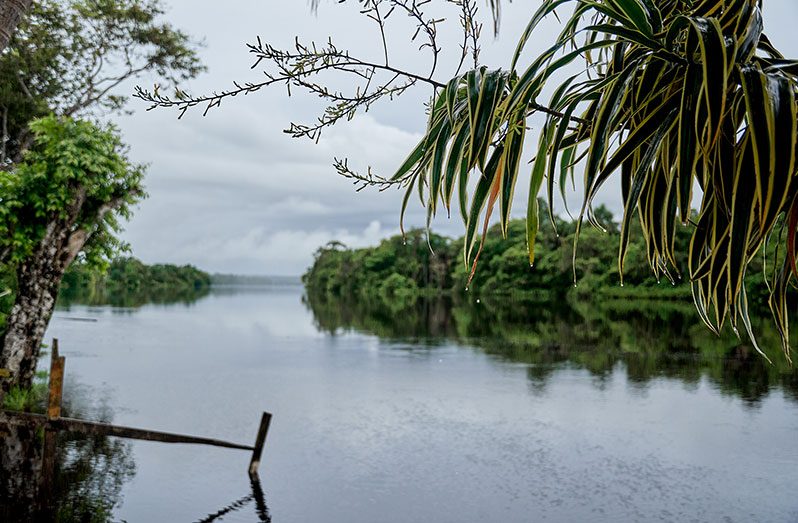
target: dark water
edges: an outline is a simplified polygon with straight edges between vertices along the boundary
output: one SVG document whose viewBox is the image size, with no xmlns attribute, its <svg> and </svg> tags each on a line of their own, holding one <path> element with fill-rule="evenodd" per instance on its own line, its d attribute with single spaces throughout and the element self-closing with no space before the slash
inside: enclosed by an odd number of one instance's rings
<svg viewBox="0 0 798 523">
<path fill-rule="evenodd" d="M 691 521 L 798 522 L 798 377 L 774 350 L 772 367 L 733 337 L 716 338 L 695 323 L 690 306 L 634 303 L 519 303 L 505 298 L 460 304 L 441 299 L 404 303 L 345 302 L 303 297 L 301 287 L 217 290 L 195 303 L 124 308 L 73 305 L 57 312 L 48 334 L 61 339 L 61 351 L 66 357 L 67 393 L 89 416 L 112 417 L 116 423 L 251 443 L 263 409 L 275 413 L 261 468 L 263 502 L 274 522 Z M 82 488 L 77 504 L 100 503 L 109 510 L 95 520 L 156 521 L 198 521 L 223 512 L 223 521 L 267 520 L 246 474 L 249 455 L 241 451 L 105 439 L 95 443 L 98 459 L 77 460 L 85 475 L 61 482 L 62 490 Z M 757 326 L 766 345 L 775 347 L 775 335 L 764 320 Z M 117 489 L 97 484 L 113 472 Z M 102 445 L 119 445 L 103 458 Z"/>
</svg>

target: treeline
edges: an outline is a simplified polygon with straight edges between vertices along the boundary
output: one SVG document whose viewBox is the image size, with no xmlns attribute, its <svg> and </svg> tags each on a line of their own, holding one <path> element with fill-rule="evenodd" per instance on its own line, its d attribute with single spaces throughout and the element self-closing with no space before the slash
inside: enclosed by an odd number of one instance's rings
<svg viewBox="0 0 798 523">
<path fill-rule="evenodd" d="M 653 298 L 690 298 L 690 288 L 680 276 L 688 274 L 686 256 L 693 228 L 689 226 L 677 228 L 675 239 L 678 271 L 672 271 L 673 282 L 664 277 L 658 283 L 649 265 L 643 234 L 638 220 L 632 220 L 631 237 L 624 268 L 624 288 L 620 287 L 618 256 L 620 239 L 619 224 L 604 206 L 597 208 L 595 214 L 606 232 L 586 224 L 581 229 L 574 263 L 573 252 L 576 222 L 558 217 L 551 224 L 543 205 L 534 266 L 529 267 L 524 220 L 510 222 L 507 237 L 503 238 L 497 224 L 489 229 L 470 290 L 478 294 L 521 294 L 552 298 L 568 294 L 626 297 L 635 295 Z M 314 263 L 302 277 L 308 292 L 333 296 L 375 297 L 401 300 L 418 294 L 461 293 L 465 291 L 470 269 L 463 263 L 463 238 L 452 239 L 422 230 L 410 230 L 405 237 L 395 236 L 382 241 L 378 246 L 351 250 L 339 242 L 332 242 L 316 251 Z M 764 303 L 761 266 L 753 262 L 748 277 L 757 280 L 749 296 L 754 305 Z"/>
<path fill-rule="evenodd" d="M 147 265 L 135 258 L 128 257 L 114 259 L 104 272 L 82 263 L 74 263 L 67 271 L 63 279 L 59 300 L 68 302 L 77 301 L 89 303 L 107 303 L 115 305 L 134 306 L 152 302 L 193 301 L 207 293 L 211 284 L 211 275 L 191 265 L 180 266 L 169 264 L 161 264 Z"/>
</svg>

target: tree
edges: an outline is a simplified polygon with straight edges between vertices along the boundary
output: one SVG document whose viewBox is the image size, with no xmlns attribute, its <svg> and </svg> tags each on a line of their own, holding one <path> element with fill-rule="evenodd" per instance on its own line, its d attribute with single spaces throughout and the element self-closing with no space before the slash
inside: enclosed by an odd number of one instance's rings
<svg viewBox="0 0 798 523">
<path fill-rule="evenodd" d="M 617 265 L 622 278 L 632 219 L 641 221 L 649 265 L 658 278 L 679 279 L 675 238 L 677 223 L 694 227 L 688 253 L 689 277 L 697 310 L 704 323 L 716 333 L 728 319 L 736 332 L 741 323 L 754 343 L 744 279 L 750 261 L 770 244 L 778 244 L 765 275 L 770 287 L 770 305 L 789 360 L 786 289 L 798 272 L 795 261 L 798 202 L 796 143 L 798 136 L 798 61 L 784 58 L 763 32 L 762 0 L 545 0 L 531 18 L 507 70 L 491 70 L 479 63 L 478 40 L 481 27 L 475 20 L 476 8 L 471 0 L 449 0 L 438 3 L 459 8 L 464 37 L 459 67 L 446 83 L 433 78 L 438 61 L 437 27 L 442 18 L 424 14 L 430 2 L 407 0 L 360 0 L 363 14 L 374 21 L 383 40 L 384 60 L 360 59 L 330 43 L 324 46 L 297 43 L 293 50 L 281 50 L 259 41 L 249 47 L 257 60 L 273 66 L 264 82 L 198 97 L 182 92 L 176 98 L 140 89 L 137 95 L 155 106 L 174 107 L 183 113 L 192 106 L 217 107 L 224 98 L 277 83 L 302 88 L 329 100 L 330 105 L 315 125 L 291 125 L 287 133 L 317 139 L 322 130 L 386 97 L 399 95 L 418 82 L 433 86 L 427 133 L 392 177 L 352 172 L 345 160 L 336 160 L 337 171 L 363 185 L 402 186 L 407 192 L 402 211 L 414 190 L 421 194 L 430 218 L 443 206 L 449 211 L 456 193 L 466 230 L 464 256 L 473 276 L 494 209 L 497 205 L 502 234 L 506 234 L 530 117 L 538 113 L 546 119 L 539 135 L 529 185 L 526 233 L 530 265 L 535 261 L 535 242 L 540 220 L 537 194 L 544 187 L 551 207 L 556 192 L 563 192 L 578 163 L 583 169 L 583 197 L 574 244 L 574 260 L 583 219 L 599 229 L 603 228 L 591 207 L 598 190 L 613 176 L 619 176 L 624 205 Z M 433 58 L 432 74 L 417 74 L 392 68 L 384 36 L 389 16 L 402 11 L 418 22 L 416 31 Z M 542 20 L 570 8 L 573 15 L 562 19 L 562 32 L 542 55 L 527 57 L 524 49 Z M 317 77 L 328 70 L 351 75 L 358 83 L 354 94 L 330 90 Z M 697 184 L 703 191 L 697 217 L 692 215 L 693 186 Z M 554 88 L 548 104 L 540 100 L 547 85 Z M 475 67 L 462 73 L 465 60 L 472 58 Z M 498 17 L 498 2 L 490 1 L 495 21 Z M 468 182 L 475 173 L 479 176 L 472 192 Z"/>
<path fill-rule="evenodd" d="M 118 219 L 127 216 L 131 205 L 143 196 L 141 184 L 142 168 L 129 163 L 117 132 L 99 123 L 103 115 L 124 110 L 127 99 L 114 90 L 127 80 L 149 71 L 171 81 L 190 79 L 203 70 L 189 36 L 160 20 L 163 10 L 160 0 L 43 0 L 35 2 L 0 58 L 0 170 L 5 171 L 0 182 L 0 312 L 0 367 L 11 370 L 13 378 L 4 382 L 4 387 L 29 385 L 42 336 L 48 322 L 64 270 L 77 256 L 97 263 L 119 247 L 113 234 L 119 227 Z"/>
<path fill-rule="evenodd" d="M 16 275 L 16 299 L 8 317 L 0 355 L 0 367 L 13 371 L 12 379 L 3 383 L 6 389 L 13 385 L 29 386 L 33 377 L 43 336 L 53 310 L 61 280 L 67 267 L 79 255 L 90 261 L 106 260 L 119 244 L 114 235 L 120 228 L 120 218 L 128 217 L 132 205 L 144 196 L 142 185 L 143 167 L 130 163 L 118 133 L 111 127 L 101 128 L 89 122 L 47 117 L 30 123 L 35 143 L 14 171 L 0 172 L 0 192 L 3 196 L 3 204 L 0 208 L 0 265 Z"/>
<path fill-rule="evenodd" d="M 31 8 L 32 0 L 7 0 L 0 4 L 0 53 L 7 46 L 17 26 L 20 22 L 25 14 Z"/>
<path fill-rule="evenodd" d="M 27 124 L 34 119 L 53 113 L 60 116 L 77 117 L 94 117 L 122 110 L 128 98 L 113 91 L 122 83 L 150 70 L 167 81 L 174 82 L 194 77 L 204 70 L 195 51 L 196 46 L 186 34 L 159 20 L 164 11 L 160 0 L 42 0 L 35 3 L 11 40 L 7 52 L 0 56 L 0 164 L 10 165 L 20 160 L 22 153 L 33 139 Z"/>
</svg>

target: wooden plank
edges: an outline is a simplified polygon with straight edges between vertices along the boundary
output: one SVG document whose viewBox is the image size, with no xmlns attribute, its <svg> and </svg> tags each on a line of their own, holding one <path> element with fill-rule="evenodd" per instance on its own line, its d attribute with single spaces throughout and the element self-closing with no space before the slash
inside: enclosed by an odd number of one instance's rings
<svg viewBox="0 0 798 523">
<path fill-rule="evenodd" d="M 249 472 L 250 476 L 257 475 L 263 448 L 268 431 L 272 415 L 265 411 L 262 416 L 261 422 L 257 436 L 249 468 Z"/>
<path fill-rule="evenodd" d="M 102 435 L 166 443 L 173 443 L 196 444 L 243 450 L 254 451 L 254 447 L 211 438 L 198 437 L 165 432 L 148 430 L 69 418 L 48 419 L 45 415 L 10 411 L 2 411 L 0 418 L 0 424 L 4 421 L 13 425 L 24 426 L 42 426 L 46 429 L 74 432 L 90 435 Z"/>
</svg>

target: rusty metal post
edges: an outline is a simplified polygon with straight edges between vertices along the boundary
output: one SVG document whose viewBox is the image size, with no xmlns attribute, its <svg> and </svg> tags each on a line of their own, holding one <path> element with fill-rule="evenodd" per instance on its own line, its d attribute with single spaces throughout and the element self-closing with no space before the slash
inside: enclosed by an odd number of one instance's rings
<svg viewBox="0 0 798 523">
<path fill-rule="evenodd" d="M 250 476 L 257 476 L 259 466 L 263 448 L 267 435 L 272 415 L 268 412 L 264 412 L 261 421 L 249 467 L 249 472 Z"/>
</svg>

